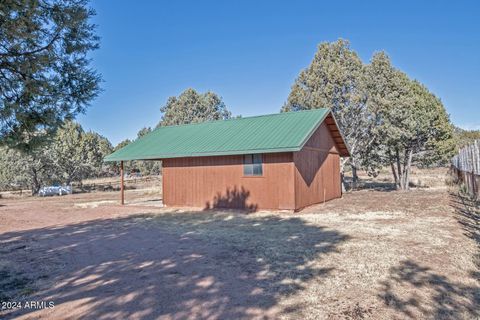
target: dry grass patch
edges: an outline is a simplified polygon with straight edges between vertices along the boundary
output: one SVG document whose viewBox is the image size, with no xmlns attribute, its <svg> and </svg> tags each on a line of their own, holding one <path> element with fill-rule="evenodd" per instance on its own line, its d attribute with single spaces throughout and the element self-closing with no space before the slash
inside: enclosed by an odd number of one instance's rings
<svg viewBox="0 0 480 320">
<path fill-rule="evenodd" d="M 308 208 L 299 213 L 271 212 L 242 213 L 231 211 L 193 211 L 139 206 L 145 197 L 140 190 L 129 190 L 130 199 L 136 205 L 122 207 L 109 204 L 80 208 L 74 204 L 116 200 L 112 194 L 73 195 L 67 202 L 58 203 L 65 198 L 6 203 L 0 210 L 0 218 L 12 227 L 0 234 L 1 254 L 5 279 L 2 294 L 9 297 L 22 297 L 22 287 L 31 288 L 28 299 L 50 299 L 56 301 L 55 310 L 9 313 L 10 317 L 31 318 L 112 318 L 147 319 L 152 318 L 175 319 L 191 318 L 208 319 L 430 319 L 474 319 L 480 317 L 479 256 L 479 216 L 478 207 L 444 188 L 429 187 L 407 192 L 365 190 L 348 193 L 343 198 Z M 40 261 L 43 268 L 33 270 Z M 18 212 L 22 212 L 22 220 L 18 220 Z"/>
</svg>

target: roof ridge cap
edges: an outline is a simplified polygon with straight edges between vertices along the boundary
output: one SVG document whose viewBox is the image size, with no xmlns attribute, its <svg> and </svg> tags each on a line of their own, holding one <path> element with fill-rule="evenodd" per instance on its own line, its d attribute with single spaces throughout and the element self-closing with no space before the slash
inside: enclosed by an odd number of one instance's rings
<svg viewBox="0 0 480 320">
<path fill-rule="evenodd" d="M 227 121 L 237 121 L 255 118 L 263 117 L 276 116 L 288 114 L 306 113 L 309 112 L 318 112 L 319 110 L 328 109 L 323 107 L 321 108 L 317 108 L 297 111 L 293 111 L 283 112 L 268 114 L 257 115 L 245 117 L 235 117 L 227 119 L 209 120 L 201 122 L 191 123 L 179 124 L 164 126 L 160 126 L 154 129 L 152 132 L 157 130 L 161 128 L 189 126 L 198 125 L 216 122 Z"/>
</svg>

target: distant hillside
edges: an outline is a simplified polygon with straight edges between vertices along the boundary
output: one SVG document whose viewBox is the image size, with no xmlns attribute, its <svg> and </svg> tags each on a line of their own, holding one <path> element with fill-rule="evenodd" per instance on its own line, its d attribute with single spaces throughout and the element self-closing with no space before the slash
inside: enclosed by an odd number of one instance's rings
<svg viewBox="0 0 480 320">
<path fill-rule="evenodd" d="M 466 130 L 455 126 L 454 129 L 454 135 L 456 142 L 457 148 L 459 149 L 471 143 L 475 140 L 480 140 L 480 130 Z"/>
</svg>

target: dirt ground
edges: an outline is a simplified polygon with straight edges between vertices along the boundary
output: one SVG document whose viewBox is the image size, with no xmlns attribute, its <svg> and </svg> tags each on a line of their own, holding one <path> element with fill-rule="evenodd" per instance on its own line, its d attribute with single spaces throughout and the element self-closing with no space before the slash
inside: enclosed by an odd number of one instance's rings
<svg viewBox="0 0 480 320">
<path fill-rule="evenodd" d="M 117 204 L 118 193 L 106 192 L 47 198 L 0 199 L 0 301 L 34 301 L 53 302 L 55 307 L 43 309 L 28 308 L 3 310 L 0 317 L 26 319 L 236 319 L 246 318 L 273 319 L 387 319 L 453 318 L 470 319 L 480 318 L 480 211 L 470 200 L 443 186 L 444 176 L 440 176 L 440 182 L 432 187 L 421 187 L 409 192 L 391 191 L 386 180 L 377 180 L 369 189 L 347 193 L 342 198 L 308 208 L 298 213 L 274 212 L 241 213 L 232 211 L 199 211 L 155 207 L 158 194 L 151 190 L 128 190 L 127 195 L 130 205 L 122 207 Z"/>
</svg>

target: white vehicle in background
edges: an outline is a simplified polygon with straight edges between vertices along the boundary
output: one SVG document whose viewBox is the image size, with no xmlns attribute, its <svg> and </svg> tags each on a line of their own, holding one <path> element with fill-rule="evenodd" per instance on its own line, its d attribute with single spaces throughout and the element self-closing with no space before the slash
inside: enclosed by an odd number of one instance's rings
<svg viewBox="0 0 480 320">
<path fill-rule="evenodd" d="M 42 187 L 39 191 L 38 195 L 43 197 L 48 196 L 60 195 L 59 196 L 65 195 L 72 194 L 72 187 L 70 186 L 49 186 L 47 187 Z"/>
</svg>

